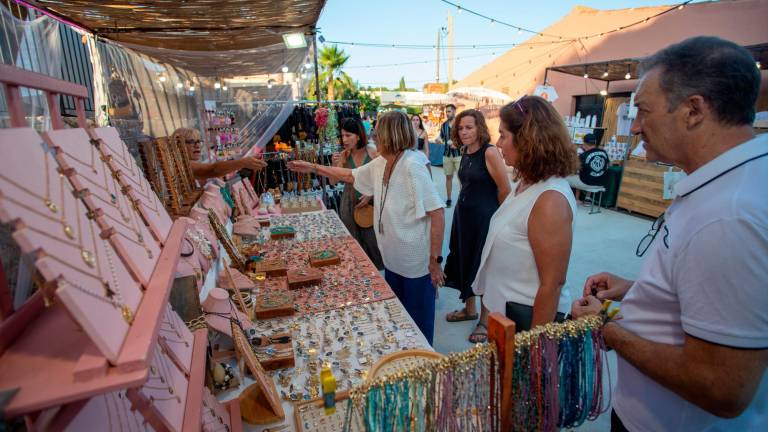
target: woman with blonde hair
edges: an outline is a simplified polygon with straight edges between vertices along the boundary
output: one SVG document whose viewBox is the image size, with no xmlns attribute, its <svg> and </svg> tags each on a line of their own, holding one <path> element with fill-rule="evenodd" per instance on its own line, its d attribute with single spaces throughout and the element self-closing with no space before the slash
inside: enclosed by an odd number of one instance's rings
<svg viewBox="0 0 768 432">
<path fill-rule="evenodd" d="M 202 150 L 203 146 L 199 131 L 192 128 L 178 128 L 173 133 L 171 139 L 184 143 L 190 160 L 190 167 L 195 178 L 202 181 L 212 178 L 220 177 L 245 168 L 257 171 L 266 167 L 266 162 L 254 156 L 247 156 L 239 159 L 218 161 L 206 163 L 201 161 Z"/>
<path fill-rule="evenodd" d="M 549 102 L 537 96 L 526 96 L 500 110 L 500 136 L 497 146 L 501 148 L 506 165 L 514 167 L 512 191 L 491 219 L 488 235 L 482 253 L 476 279 L 472 286 L 476 294 L 483 295 L 483 304 L 491 312 L 502 312 L 515 322 L 518 331 L 561 319 L 570 309 L 571 301 L 569 293 L 564 287 L 571 249 L 576 201 L 565 177 L 575 173 L 579 165 L 575 150 L 561 117 Z"/>
<path fill-rule="evenodd" d="M 351 184 L 362 194 L 374 197 L 374 227 L 378 245 L 381 251 L 385 269 L 385 279 L 427 339 L 431 345 L 433 339 L 435 306 L 435 287 L 442 285 L 444 277 L 440 264 L 444 225 L 443 204 L 421 158 L 412 148 L 416 138 L 414 130 L 407 116 L 401 112 L 392 111 L 384 114 L 378 119 L 376 130 L 376 144 L 380 156 L 367 164 L 354 169 L 324 166 L 303 161 L 291 161 L 288 168 L 297 172 L 318 174 Z"/>
</svg>

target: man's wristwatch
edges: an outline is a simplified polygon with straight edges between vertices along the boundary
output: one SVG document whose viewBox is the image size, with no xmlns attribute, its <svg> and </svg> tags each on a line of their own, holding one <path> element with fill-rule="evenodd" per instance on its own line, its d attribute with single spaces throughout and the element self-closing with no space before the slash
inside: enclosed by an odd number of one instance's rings
<svg viewBox="0 0 768 432">
<path fill-rule="evenodd" d="M 442 257 L 441 255 L 436 257 L 432 256 L 431 255 L 430 259 L 434 259 L 438 264 L 442 264 L 443 262 L 443 255 Z"/>
</svg>

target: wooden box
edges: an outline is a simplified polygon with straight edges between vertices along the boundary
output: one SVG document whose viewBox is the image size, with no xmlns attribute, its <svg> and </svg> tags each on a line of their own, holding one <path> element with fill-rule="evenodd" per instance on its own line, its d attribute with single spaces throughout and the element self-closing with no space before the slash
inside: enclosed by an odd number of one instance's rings
<svg viewBox="0 0 768 432">
<path fill-rule="evenodd" d="M 268 259 L 267 260 L 255 261 L 250 264 L 250 270 L 255 273 L 264 273 L 268 277 L 275 277 L 286 276 L 288 272 L 288 266 L 284 259 Z"/>
<path fill-rule="evenodd" d="M 279 351 L 283 351 L 285 354 L 276 355 L 265 360 L 263 355 L 257 355 L 260 363 L 265 370 L 270 370 L 290 368 L 295 367 L 295 360 L 292 342 L 292 338 L 284 343 L 279 343 L 269 344 L 268 338 L 262 336 L 262 344 L 254 349 L 269 347 Z M 274 339 L 286 336 L 291 337 L 290 333 L 278 333 L 270 336 Z"/>
<path fill-rule="evenodd" d="M 322 250 L 318 250 L 310 252 L 309 257 L 311 267 L 320 267 L 333 265 L 340 264 L 341 260 L 337 252 L 333 250 L 326 249 Z"/>
<path fill-rule="evenodd" d="M 321 284 L 323 276 L 322 271 L 312 267 L 303 269 L 289 271 L 287 276 L 289 289 L 298 289 L 306 286 L 317 285 Z"/>
<path fill-rule="evenodd" d="M 258 319 L 267 319 L 292 315 L 295 313 L 294 295 L 288 291 L 273 291 L 261 294 L 256 297 L 255 316 Z"/>
<path fill-rule="evenodd" d="M 276 239 L 294 238 L 296 232 L 294 228 L 290 226 L 276 226 L 271 228 L 270 229 L 271 239 L 275 240 Z"/>
</svg>

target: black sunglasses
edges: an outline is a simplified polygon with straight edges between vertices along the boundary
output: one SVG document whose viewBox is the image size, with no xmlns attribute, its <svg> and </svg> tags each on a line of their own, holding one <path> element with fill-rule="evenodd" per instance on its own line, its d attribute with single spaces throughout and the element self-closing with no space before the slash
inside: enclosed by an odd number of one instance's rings
<svg viewBox="0 0 768 432">
<path fill-rule="evenodd" d="M 664 213 L 662 213 L 654 222 L 651 228 L 648 232 L 640 241 L 636 249 L 636 256 L 641 257 L 645 254 L 665 222 Z"/>
</svg>

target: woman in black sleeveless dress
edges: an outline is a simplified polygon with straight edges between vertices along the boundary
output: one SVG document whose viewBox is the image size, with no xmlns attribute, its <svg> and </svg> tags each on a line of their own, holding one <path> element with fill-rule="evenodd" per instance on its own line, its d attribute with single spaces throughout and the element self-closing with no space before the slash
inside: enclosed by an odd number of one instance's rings
<svg viewBox="0 0 768 432">
<path fill-rule="evenodd" d="M 490 136 L 483 114 L 476 110 L 468 110 L 459 114 L 455 120 L 452 141 L 462 143 L 462 157 L 458 174 L 461 187 L 457 204 L 454 210 L 449 249 L 445 267 L 446 285 L 459 290 L 461 300 L 465 302 L 465 308 L 447 314 L 446 319 L 450 322 L 478 319 L 476 299 L 471 287 L 478 269 L 491 218 L 511 190 L 511 186 L 502 157 L 497 148 L 489 143 Z M 479 322 L 469 339 L 474 343 L 487 341 L 487 328 Z"/>
<path fill-rule="evenodd" d="M 416 133 L 417 138 L 416 149 L 423 152 L 428 160 L 430 155 L 429 152 L 429 145 L 428 134 L 423 125 L 422 118 L 418 115 L 415 114 L 411 116 L 411 122 L 413 126 Z"/>
</svg>

